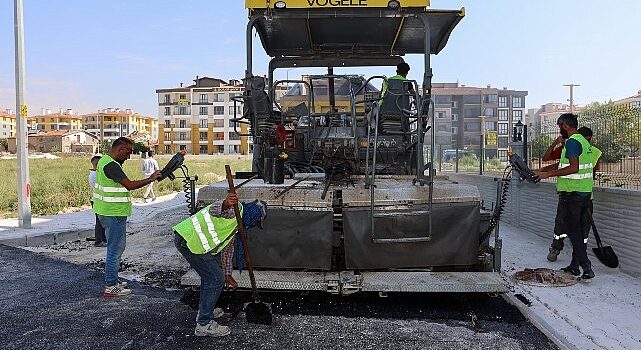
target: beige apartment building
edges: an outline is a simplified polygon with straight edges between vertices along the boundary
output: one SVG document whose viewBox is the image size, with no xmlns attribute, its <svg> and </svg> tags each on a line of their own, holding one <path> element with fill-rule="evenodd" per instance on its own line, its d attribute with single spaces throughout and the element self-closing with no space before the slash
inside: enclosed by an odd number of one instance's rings
<svg viewBox="0 0 641 350">
<path fill-rule="evenodd" d="M 101 140 L 107 140 L 112 141 L 119 137 L 123 137 L 135 133 L 145 133 L 149 135 L 155 140 L 158 136 L 158 120 L 150 116 L 144 116 L 134 112 L 132 109 L 110 108 L 106 108 L 93 113 L 86 114 L 82 116 L 82 121 L 83 129 L 97 136 Z"/>
<path fill-rule="evenodd" d="M 14 115 L 12 110 L 8 110 L 5 112 L 0 111 L 0 138 L 5 139 L 14 136 L 16 125 L 16 116 Z"/>
<path fill-rule="evenodd" d="M 82 117 L 81 117 L 71 109 L 59 109 L 58 113 L 54 113 L 49 109 L 45 109 L 43 108 L 40 115 L 31 116 L 27 118 L 28 127 L 33 131 L 40 132 L 45 132 L 59 130 L 78 130 L 82 129 Z"/>
<path fill-rule="evenodd" d="M 159 123 L 158 130 L 158 154 L 170 154 L 180 151 L 185 151 L 189 154 L 249 154 L 251 141 L 245 136 L 241 137 L 236 131 L 242 134 L 247 134 L 248 130 L 247 125 L 243 124 L 234 130 L 234 125 L 229 121 L 235 116 L 240 117 L 242 113 L 242 103 L 236 103 L 236 107 L 232 98 L 243 95 L 243 84 L 238 80 L 231 80 L 227 82 L 221 79 L 206 77 L 196 77 L 193 85 L 173 88 L 156 90 L 158 97 L 158 117 Z"/>
</svg>

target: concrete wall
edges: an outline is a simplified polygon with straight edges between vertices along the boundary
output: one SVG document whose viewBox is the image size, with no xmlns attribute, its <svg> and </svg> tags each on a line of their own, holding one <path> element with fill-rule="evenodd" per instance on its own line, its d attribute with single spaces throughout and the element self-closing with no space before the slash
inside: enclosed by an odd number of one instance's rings
<svg viewBox="0 0 641 350">
<path fill-rule="evenodd" d="M 596 187 L 595 191 L 594 206 L 594 219 L 604 245 L 612 245 L 619 258 L 621 271 L 637 277 L 641 277 L 641 191 L 615 188 L 606 188 Z M 509 199 L 501 221 L 518 227 L 541 237 L 552 239 L 556 209 L 558 199 L 554 183 L 542 183 L 534 184 L 523 182 L 511 181 Z M 465 174 L 449 174 L 450 179 L 461 183 L 477 185 L 486 208 L 491 208 L 496 199 L 496 183 L 493 177 Z M 595 238 L 591 234 L 589 244 L 590 248 L 596 246 Z M 543 257 L 548 252 L 537 252 Z"/>
</svg>

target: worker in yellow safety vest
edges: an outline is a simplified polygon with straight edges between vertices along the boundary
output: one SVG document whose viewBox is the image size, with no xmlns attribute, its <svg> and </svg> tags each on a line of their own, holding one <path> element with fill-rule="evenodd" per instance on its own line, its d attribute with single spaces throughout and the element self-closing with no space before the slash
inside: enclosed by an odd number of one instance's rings
<svg viewBox="0 0 641 350">
<path fill-rule="evenodd" d="M 200 286 L 199 309 L 196 321 L 195 335 L 221 337 L 231 333 L 229 327 L 218 324 L 214 319 L 221 317 L 224 313 L 222 308 L 215 308 L 218 299 L 225 283 L 235 288 L 237 284 L 231 276 L 233 266 L 232 259 L 234 255 L 234 239 L 237 227 L 237 222 L 233 208 L 235 204 L 239 205 L 245 229 L 257 226 L 262 227 L 262 221 L 266 215 L 266 207 L 264 203 L 257 201 L 242 204 L 238 202 L 236 194 L 229 193 L 225 200 L 212 203 L 173 227 L 175 235 L 174 242 L 177 249 L 185 258 L 200 277 Z M 223 272 L 214 256 L 222 252 L 222 258 Z M 242 255 L 242 248 L 235 253 Z"/>
<path fill-rule="evenodd" d="M 130 294 L 131 290 L 126 288 L 126 282 L 118 282 L 118 275 L 120 260 L 126 244 L 126 225 L 127 217 L 131 215 L 132 207 L 130 191 L 146 186 L 160 177 L 160 171 L 153 172 L 147 179 L 130 181 L 121 166 L 131 156 L 133 141 L 125 137 L 120 137 L 114 141 L 109 152 L 98 161 L 96 172 L 96 181 L 93 193 L 93 210 L 104 228 L 107 241 L 107 250 L 105 262 L 105 287 L 103 295 L 107 297 L 125 296 Z"/>
<path fill-rule="evenodd" d="M 587 242 L 583 236 L 589 224 L 589 202 L 591 198 L 593 187 L 594 158 L 591 145 L 577 130 L 578 124 L 577 115 L 566 113 L 558 117 L 557 124 L 565 141 L 557 169 L 548 171 L 534 171 L 541 180 L 551 177 L 557 177 L 557 190 L 559 197 L 557 212 L 558 219 L 561 224 L 558 231 L 566 234 L 571 241 L 573 247 L 572 260 L 569 266 L 562 270 L 575 276 L 586 282 L 590 282 L 595 277 L 587 252 Z M 579 267 L 583 269 L 583 275 L 580 271 Z"/>
</svg>

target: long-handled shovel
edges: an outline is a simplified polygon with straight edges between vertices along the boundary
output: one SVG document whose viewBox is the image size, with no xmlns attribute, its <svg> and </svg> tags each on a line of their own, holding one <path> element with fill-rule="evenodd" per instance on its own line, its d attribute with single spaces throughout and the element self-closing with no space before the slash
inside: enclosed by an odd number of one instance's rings
<svg viewBox="0 0 641 350">
<path fill-rule="evenodd" d="M 592 248 L 594 253 L 601 262 L 606 266 L 612 268 L 617 268 L 619 265 L 619 261 L 617 256 L 611 246 L 603 246 L 595 224 L 590 210 L 588 210 L 591 225 L 597 244 L 597 248 Z"/>
<path fill-rule="evenodd" d="M 241 239 L 246 260 L 252 288 L 253 302 L 247 304 L 245 307 L 246 318 L 248 323 L 263 324 L 271 325 L 272 321 L 272 315 L 270 305 L 260 301 L 253 270 L 253 265 L 248 246 L 244 231 L 243 221 L 240 215 L 238 204 L 234 204 L 234 210 L 237 222 L 238 235 Z M 229 193 L 236 194 L 235 188 L 232 175 L 231 170 L 229 165 L 225 165 L 226 175 L 229 187 Z"/>
</svg>

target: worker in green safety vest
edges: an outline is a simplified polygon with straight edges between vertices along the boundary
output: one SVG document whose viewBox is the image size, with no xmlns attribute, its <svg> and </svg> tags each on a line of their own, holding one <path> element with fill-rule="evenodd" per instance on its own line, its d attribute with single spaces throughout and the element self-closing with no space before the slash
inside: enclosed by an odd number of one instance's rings
<svg viewBox="0 0 641 350">
<path fill-rule="evenodd" d="M 381 100 L 384 96 L 388 89 L 388 84 L 387 80 L 407 80 L 407 76 L 410 70 L 409 64 L 402 62 L 397 65 L 396 72 L 397 74 L 383 81 L 381 92 Z M 408 91 L 412 96 L 416 96 L 416 93 L 412 85 L 413 84 L 408 84 Z M 382 99 L 381 102 L 382 104 Z"/>
<path fill-rule="evenodd" d="M 577 115 L 566 113 L 560 116 L 556 122 L 565 141 L 557 169 L 547 171 L 535 170 L 535 174 L 541 179 L 557 176 L 557 191 L 559 195 L 557 214 L 560 223 L 559 232 L 565 233 L 571 241 L 573 247 L 572 260 L 569 266 L 562 270 L 575 276 L 586 282 L 590 282 L 595 277 L 587 252 L 587 241 L 583 238 L 589 224 L 589 203 L 592 194 L 593 184 L 594 160 L 590 143 L 577 130 L 578 124 Z M 583 275 L 580 271 L 579 267 L 583 270 Z"/>
<path fill-rule="evenodd" d="M 567 238 L 567 234 L 560 231 L 563 225 L 558 214 L 555 220 L 554 236 L 546 259 L 552 262 L 556 261 L 558 256 L 564 247 L 564 239 Z M 592 144 L 593 131 L 589 128 L 584 126 L 579 128 L 577 132 L 583 136 L 590 143 L 591 147 L 592 164 L 594 165 L 593 172 L 593 179 L 595 176 L 600 167 L 599 161 L 602 154 L 601 150 L 600 150 Z M 561 146 L 561 150 L 552 152 L 550 159 L 560 159 L 562 148 Z M 592 192 L 589 204 L 589 211 L 591 215 L 593 212 L 593 204 L 594 192 Z M 584 235 L 584 239 L 587 243 L 590 228 L 589 224 L 585 229 Z M 555 163 L 542 169 L 543 170 L 552 168 L 557 170 L 559 162 Z M 552 148 L 558 141 L 549 147 Z"/>
<path fill-rule="evenodd" d="M 224 313 L 223 309 L 215 307 L 223 287 L 225 283 L 235 288 L 237 285 L 231 275 L 233 266 L 232 259 L 234 255 L 234 239 L 237 227 L 237 223 L 233 207 L 238 203 L 245 229 L 255 226 L 262 227 L 262 221 L 266 215 L 266 204 L 256 201 L 242 204 L 238 202 L 236 194 L 229 193 L 225 200 L 212 203 L 173 227 L 175 235 L 174 242 L 177 249 L 185 258 L 200 277 L 200 288 L 199 307 L 194 334 L 198 336 L 209 336 L 220 337 L 230 334 L 229 327 L 218 324 L 214 319 L 221 317 Z M 214 256 L 222 253 L 222 258 L 223 272 Z M 238 254 L 242 255 L 242 249 L 239 249 Z"/>
<path fill-rule="evenodd" d="M 120 137 L 114 141 L 108 154 L 102 156 L 97 165 L 96 174 L 96 181 L 93 193 L 93 210 L 97 215 L 104 229 L 107 240 L 107 250 L 105 262 L 105 288 L 103 294 L 107 297 L 125 296 L 130 294 L 131 290 L 126 288 L 126 283 L 118 282 L 118 275 L 120 260 L 126 244 L 126 225 L 127 217 L 131 215 L 132 207 L 130 191 L 147 186 L 161 176 L 159 171 L 154 172 L 147 179 L 133 181 L 129 179 L 122 169 L 122 164 L 131 156 L 133 141 L 125 137 Z"/>
</svg>

